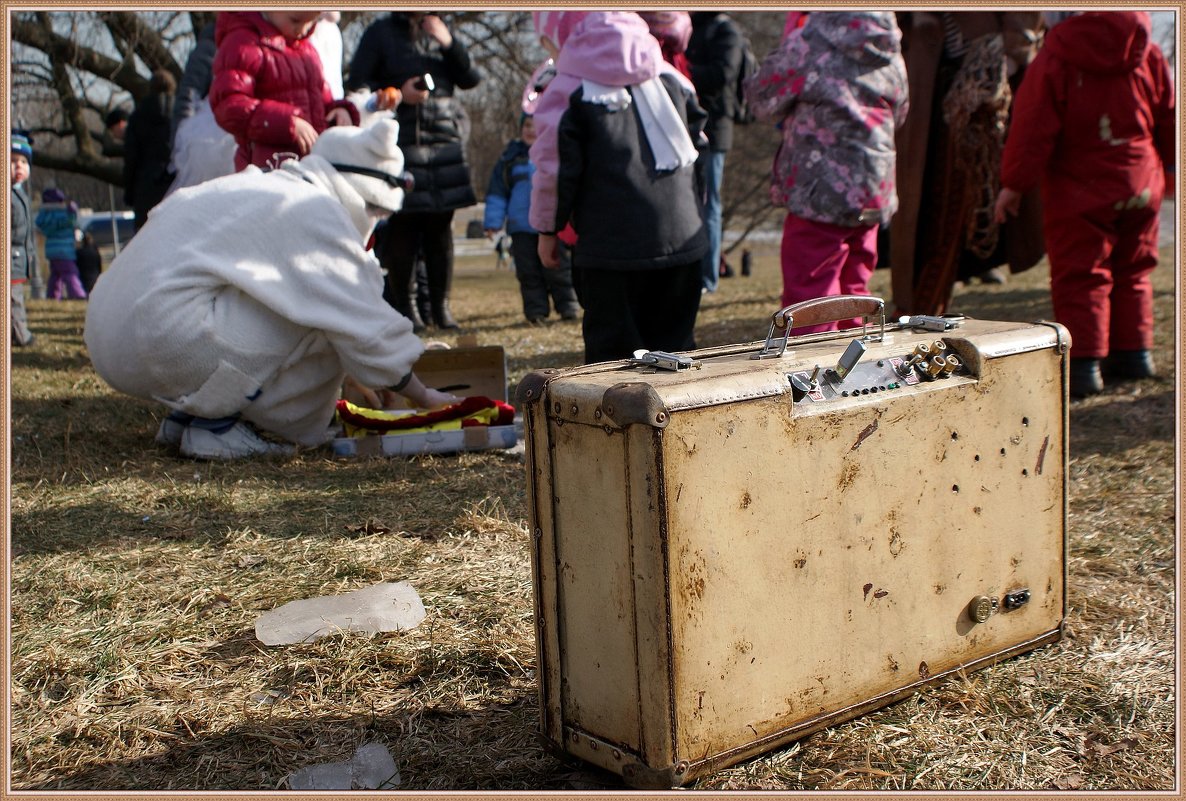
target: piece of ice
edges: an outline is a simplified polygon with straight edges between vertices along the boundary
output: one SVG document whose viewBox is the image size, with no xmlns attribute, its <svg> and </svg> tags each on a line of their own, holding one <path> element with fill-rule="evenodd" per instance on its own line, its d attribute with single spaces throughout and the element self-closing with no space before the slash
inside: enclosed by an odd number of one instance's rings
<svg viewBox="0 0 1186 801">
<path fill-rule="evenodd" d="M 256 637 L 266 645 L 280 645 L 308 642 L 341 631 L 357 631 L 372 633 L 408 630 L 418 625 L 425 617 L 425 610 L 418 594 L 407 582 L 379 584 L 346 594 L 293 601 L 259 616 L 255 625 Z"/>
<path fill-rule="evenodd" d="M 373 742 L 360 747 L 355 753 L 350 761 L 353 777 L 354 786 L 360 789 L 393 789 L 399 785 L 400 777 L 397 765 L 385 746 L 377 742 Z"/>
<path fill-rule="evenodd" d="M 394 789 L 400 784 L 400 778 L 398 768 L 386 747 L 376 741 L 360 747 L 348 761 L 308 766 L 289 775 L 287 780 L 290 790 L 355 790 Z"/>
</svg>

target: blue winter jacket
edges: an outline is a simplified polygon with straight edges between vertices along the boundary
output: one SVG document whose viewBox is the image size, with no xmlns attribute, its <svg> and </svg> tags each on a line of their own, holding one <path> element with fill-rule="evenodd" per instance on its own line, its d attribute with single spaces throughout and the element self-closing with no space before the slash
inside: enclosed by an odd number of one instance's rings
<svg viewBox="0 0 1186 801">
<path fill-rule="evenodd" d="M 74 261 L 76 242 L 74 233 L 77 226 L 77 215 L 63 203 L 44 203 L 36 216 L 35 223 L 38 230 L 46 237 L 45 252 L 47 259 Z"/>
<path fill-rule="evenodd" d="M 531 195 L 531 177 L 535 169 L 529 160 L 529 145 L 517 139 L 510 142 L 493 169 L 486 194 L 486 203 L 483 226 L 485 230 L 501 230 L 505 222 L 508 233 L 537 233 L 528 220 Z"/>
</svg>

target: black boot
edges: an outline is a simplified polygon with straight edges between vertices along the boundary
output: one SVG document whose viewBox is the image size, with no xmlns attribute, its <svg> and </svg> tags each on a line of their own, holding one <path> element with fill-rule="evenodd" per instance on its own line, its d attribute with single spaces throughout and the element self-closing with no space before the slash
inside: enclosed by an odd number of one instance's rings
<svg viewBox="0 0 1186 801">
<path fill-rule="evenodd" d="M 1100 360 L 1093 358 L 1074 358 L 1070 359 L 1069 393 L 1072 398 L 1083 398 L 1103 392 L 1104 387 L 1100 367 Z"/>
<path fill-rule="evenodd" d="M 419 334 L 425 331 L 428 326 L 424 316 L 420 311 L 417 303 L 413 302 L 413 296 L 409 295 L 406 314 L 402 309 L 397 308 L 398 311 L 412 321 L 413 325 L 413 332 Z"/>
<path fill-rule="evenodd" d="M 1123 380 L 1135 380 L 1155 377 L 1156 373 L 1150 350 L 1131 350 L 1129 351 L 1113 351 L 1104 361 L 1102 366 L 1104 373 L 1111 377 Z"/>
<path fill-rule="evenodd" d="M 388 266 L 387 280 L 384 290 L 384 298 L 396 311 L 410 320 L 413 325 L 413 332 L 419 334 L 426 329 L 425 321 L 419 313 L 415 301 L 415 292 L 411 287 L 412 265 L 392 264 Z"/>
<path fill-rule="evenodd" d="M 421 292 L 417 289 L 414 308 L 425 326 L 432 318 L 431 304 L 427 295 L 427 291 Z"/>
<path fill-rule="evenodd" d="M 438 301 L 432 302 L 432 317 L 436 326 L 442 329 L 456 329 L 460 327 L 452 315 L 450 310 L 448 296 Z"/>
<path fill-rule="evenodd" d="M 432 319 L 431 304 L 428 283 L 426 266 L 422 255 L 418 255 L 416 260 L 414 276 L 415 294 L 415 305 L 420 317 L 426 326 Z"/>
<path fill-rule="evenodd" d="M 427 280 L 432 316 L 432 321 L 439 329 L 456 329 L 460 327 L 452 315 L 449 306 L 449 298 L 451 286 L 452 270 L 451 254 L 447 254 L 446 262 L 442 264 L 427 260 Z"/>
</svg>

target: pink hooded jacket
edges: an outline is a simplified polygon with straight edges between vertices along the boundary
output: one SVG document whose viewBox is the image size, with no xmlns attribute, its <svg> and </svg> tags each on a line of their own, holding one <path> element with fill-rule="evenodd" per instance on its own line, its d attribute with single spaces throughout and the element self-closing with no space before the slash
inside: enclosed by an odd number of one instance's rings
<svg viewBox="0 0 1186 801">
<path fill-rule="evenodd" d="M 539 231 L 556 231 L 557 188 L 559 157 L 557 133 L 560 119 L 569 108 L 570 98 L 586 80 L 613 87 L 625 87 L 639 84 L 663 74 L 678 76 L 680 82 L 691 90 L 691 82 L 664 60 L 658 43 L 641 17 L 631 12 L 551 12 L 537 15 L 537 27 L 542 35 L 550 36 L 561 49 L 556 61 L 556 76 L 540 96 L 535 115 L 537 138 L 531 149 L 531 160 L 535 167 L 529 222 Z"/>
</svg>

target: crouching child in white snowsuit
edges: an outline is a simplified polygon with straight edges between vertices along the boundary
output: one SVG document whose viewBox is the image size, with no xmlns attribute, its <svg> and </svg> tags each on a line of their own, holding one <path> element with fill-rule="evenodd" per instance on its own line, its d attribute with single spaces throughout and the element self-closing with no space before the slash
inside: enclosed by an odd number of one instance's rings
<svg viewBox="0 0 1186 801">
<path fill-rule="evenodd" d="M 222 459 L 291 452 L 292 447 L 262 440 L 246 423 L 293 443 L 312 447 L 328 440 L 334 408 L 347 375 L 375 402 L 388 406 L 395 391 L 424 409 L 458 400 L 425 387 L 411 372 L 423 348 L 410 323 L 382 299 L 383 281 L 377 261 L 365 247 L 376 222 L 402 206 L 403 157 L 397 146 L 398 124 L 390 119 L 367 128 L 339 127 L 321 133 L 309 156 L 266 173 L 255 167 L 176 192 L 165 200 L 97 282 L 88 307 L 84 338 L 97 372 L 113 387 L 132 396 L 158 401 L 172 410 L 157 433 L 158 442 L 178 445 L 185 456 Z"/>
</svg>

